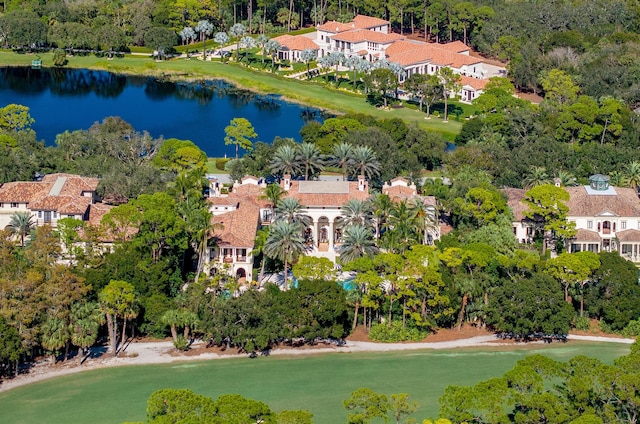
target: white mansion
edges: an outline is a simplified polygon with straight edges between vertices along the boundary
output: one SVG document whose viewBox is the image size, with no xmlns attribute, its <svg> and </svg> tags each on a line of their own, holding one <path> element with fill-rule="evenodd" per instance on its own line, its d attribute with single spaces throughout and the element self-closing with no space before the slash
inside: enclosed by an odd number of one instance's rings
<svg viewBox="0 0 640 424">
<path fill-rule="evenodd" d="M 216 247 L 210 249 L 207 257 L 209 269 L 216 269 L 250 281 L 253 280 L 252 271 L 254 267 L 252 254 L 257 230 L 263 226 L 269 225 L 274 217 L 274 206 L 261 195 L 266 185 L 256 177 L 246 176 L 240 182 L 236 182 L 228 195 L 222 194 L 217 183 L 213 183 L 208 200 L 213 217 L 213 224 L 222 224 L 222 228 L 214 231 Z M 367 200 L 370 196 L 368 183 L 362 176 L 356 181 L 296 181 L 285 175 L 280 184 L 287 196 L 297 199 L 302 206 L 301 213 L 311 218 L 311 224 L 304 230 L 307 249 L 306 255 L 329 258 L 334 263 L 339 255 L 342 232 L 342 207 L 351 199 Z M 383 187 L 383 193 L 388 195 L 392 201 L 419 200 L 435 211 L 436 201 L 433 196 L 419 196 L 415 186 L 403 178 L 397 177 Z M 439 228 L 434 228 L 429 235 L 430 240 L 438 239 L 440 235 Z"/>
<path fill-rule="evenodd" d="M 589 185 L 563 188 L 569 193 L 570 198 L 567 203 L 568 209 L 568 220 L 575 223 L 577 233 L 568 246 L 571 252 L 586 251 L 598 252 L 603 251 L 617 251 L 624 257 L 636 263 L 640 262 L 640 199 L 635 189 L 609 186 L 609 177 L 601 175 L 595 175 L 589 178 Z M 524 216 L 527 207 L 522 201 L 527 190 L 510 188 L 503 190 L 514 213 L 515 219 L 513 226 L 514 233 L 519 242 L 524 243 L 530 242 L 533 234 L 533 222 Z"/>
<path fill-rule="evenodd" d="M 470 102 L 480 95 L 489 78 L 506 74 L 506 68 L 487 64 L 483 59 L 471 55 L 471 48 L 459 41 L 442 44 L 411 40 L 405 36 L 390 32 L 390 22 L 382 19 L 357 14 L 349 23 L 329 21 L 317 27 L 314 40 L 304 35 L 298 36 L 285 35 L 274 38 L 280 43 L 279 58 L 299 62 L 301 52 L 306 49 L 317 50 L 318 58 L 334 52 L 342 52 L 346 58 L 353 56 L 359 56 L 371 62 L 385 60 L 401 65 L 406 72 L 400 78 L 401 83 L 412 74 L 416 73 L 433 75 L 443 67 L 448 67 L 461 76 L 461 89 L 458 94 L 462 101 Z"/>
</svg>

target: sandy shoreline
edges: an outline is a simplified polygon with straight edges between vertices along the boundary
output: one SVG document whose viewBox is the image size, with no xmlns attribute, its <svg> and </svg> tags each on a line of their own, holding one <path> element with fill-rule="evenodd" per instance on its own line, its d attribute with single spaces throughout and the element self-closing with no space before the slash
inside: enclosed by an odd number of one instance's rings
<svg viewBox="0 0 640 424">
<path fill-rule="evenodd" d="M 108 357 L 109 353 L 97 359 L 89 359 L 79 366 L 77 359 L 72 359 L 61 365 L 52 366 L 49 362 L 35 365 L 30 372 L 0 383 L 0 393 L 14 388 L 41 381 L 85 371 L 119 366 L 161 364 L 177 362 L 237 358 L 247 357 L 247 354 L 223 354 L 212 352 L 206 352 L 194 355 L 181 355 L 177 353 L 169 340 L 159 342 L 135 342 L 128 345 L 125 351 L 126 357 Z M 295 356 L 312 354 L 382 352 L 428 349 L 452 349 L 466 347 L 496 346 L 499 341 L 494 335 L 484 335 L 463 339 L 438 342 L 408 343 L 379 343 L 356 341 L 347 341 L 345 345 L 339 346 L 316 347 L 312 349 L 296 348 L 278 348 L 270 351 L 270 355 Z M 568 340 L 575 340 L 631 344 L 635 341 L 631 339 L 591 336 L 568 335 Z M 202 347 L 202 342 L 198 342 L 193 347 Z"/>
</svg>

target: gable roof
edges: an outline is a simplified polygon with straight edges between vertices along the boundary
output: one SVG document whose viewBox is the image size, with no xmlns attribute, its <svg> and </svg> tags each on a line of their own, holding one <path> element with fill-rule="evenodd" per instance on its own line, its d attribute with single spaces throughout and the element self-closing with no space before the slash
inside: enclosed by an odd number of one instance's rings
<svg viewBox="0 0 640 424">
<path fill-rule="evenodd" d="M 459 53 L 466 52 L 470 51 L 470 47 L 463 43 L 462 41 L 456 40 L 456 41 L 440 44 L 440 46 L 444 49 L 451 51 L 455 53 Z"/>
<path fill-rule="evenodd" d="M 489 80 L 485 79 L 481 79 L 465 76 L 461 76 L 460 83 L 463 87 L 468 86 L 474 89 L 475 90 L 483 90 L 485 86 L 489 83 Z"/>
<path fill-rule="evenodd" d="M 433 43 L 427 43 L 415 40 L 401 40 L 395 42 L 385 50 L 388 60 L 399 63 L 405 66 L 422 62 L 428 60 L 435 65 L 444 66 L 451 66 L 455 68 L 460 68 L 465 65 L 472 65 L 482 63 L 482 60 L 477 58 L 449 50 L 441 44 Z"/>
<path fill-rule="evenodd" d="M 352 19 L 353 24 L 358 28 L 366 29 L 387 25 L 391 23 L 386 20 L 374 17 L 363 15 L 357 15 Z"/>
</svg>

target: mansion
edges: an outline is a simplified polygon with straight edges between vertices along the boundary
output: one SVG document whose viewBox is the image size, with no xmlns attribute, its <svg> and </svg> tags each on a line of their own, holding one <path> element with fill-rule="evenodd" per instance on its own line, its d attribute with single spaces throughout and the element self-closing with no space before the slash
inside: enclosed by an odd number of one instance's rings
<svg viewBox="0 0 640 424">
<path fill-rule="evenodd" d="M 213 182 L 208 200 L 213 217 L 213 225 L 218 224 L 213 236 L 216 242 L 216 247 L 210 248 L 207 257 L 209 270 L 223 271 L 242 279 L 253 280 L 254 258 L 252 254 L 258 229 L 269 225 L 275 217 L 274 206 L 261 195 L 266 185 L 256 177 L 246 176 L 240 182 L 236 182 L 228 195 L 222 194 L 218 182 Z M 370 196 L 368 182 L 361 175 L 357 181 L 296 181 L 286 174 L 279 184 L 287 196 L 297 199 L 302 207 L 301 213 L 309 217 L 311 223 L 304 231 L 306 255 L 327 258 L 333 262 L 339 258 L 342 232 L 342 208 L 350 199 L 367 200 Z M 383 193 L 388 195 L 392 201 L 399 202 L 405 200 L 420 201 L 436 212 L 436 199 L 432 196 L 419 196 L 415 186 L 399 176 L 383 186 Z M 429 240 L 439 239 L 440 233 L 437 226 L 428 236 Z"/>
<path fill-rule="evenodd" d="M 399 64 L 406 71 L 399 78 L 401 83 L 414 73 L 433 75 L 441 68 L 448 67 L 461 76 L 461 88 L 458 94 L 463 102 L 470 102 L 481 94 L 490 77 L 506 75 L 506 68 L 488 64 L 480 58 L 471 55 L 471 48 L 459 41 L 442 44 L 423 42 L 392 32 L 390 22 L 379 18 L 357 15 L 351 22 L 345 23 L 329 21 L 316 28 L 315 40 L 303 35 L 296 36 L 286 35 L 274 38 L 280 43 L 279 58 L 292 61 L 300 61 L 301 52 L 308 49 L 317 50 L 317 56 L 321 57 L 334 52 L 341 52 L 345 57 L 358 56 L 370 62 L 382 60 Z"/>
<path fill-rule="evenodd" d="M 569 241 L 568 248 L 569 252 L 590 251 L 594 252 L 607 251 L 618 251 L 621 256 L 636 263 L 640 262 L 640 199 L 635 189 L 610 186 L 608 177 L 601 175 L 595 175 L 589 178 L 589 186 L 563 187 L 569 194 L 570 198 L 567 203 L 568 209 L 568 220 L 574 223 L 577 231 L 575 237 Z M 532 241 L 534 230 L 534 223 L 524 215 L 527 207 L 522 201 L 527 190 L 509 188 L 503 190 L 508 199 L 508 203 L 514 213 L 515 218 L 513 229 L 515 236 L 520 243 L 528 243 Z"/>
<path fill-rule="evenodd" d="M 35 226 L 50 225 L 55 228 L 59 219 L 68 217 L 90 222 L 97 225 L 104 214 L 108 212 L 110 206 L 102 204 L 96 192 L 99 180 L 98 179 L 69 174 L 52 174 L 43 176 L 40 181 L 20 182 L 9 182 L 0 185 L 0 230 L 10 225 L 11 218 L 16 212 L 29 213 Z"/>
</svg>

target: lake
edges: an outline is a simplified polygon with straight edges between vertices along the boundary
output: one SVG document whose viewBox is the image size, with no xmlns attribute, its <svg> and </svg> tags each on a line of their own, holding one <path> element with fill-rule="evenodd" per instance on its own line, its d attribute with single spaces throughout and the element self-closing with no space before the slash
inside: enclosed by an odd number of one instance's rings
<svg viewBox="0 0 640 424">
<path fill-rule="evenodd" d="M 44 140 L 47 145 L 54 145 L 56 135 L 68 130 L 87 129 L 95 122 L 110 116 L 119 116 L 130 124 L 138 131 L 147 131 L 154 137 L 175 138 L 192 140 L 211 157 L 231 156 L 235 155 L 235 148 L 224 144 L 224 129 L 234 117 L 247 118 L 253 125 L 258 135 L 257 141 L 272 142 L 275 137 L 287 137 L 300 140 L 299 130 L 311 119 L 322 121 L 321 110 L 283 101 L 279 96 L 258 94 L 240 89 L 221 81 L 179 82 L 175 83 L 142 76 L 124 76 L 103 71 L 60 69 L 0 68 L 0 107 L 13 103 L 28 106 L 35 121 L 32 127 L 40 140 Z"/>
</svg>

